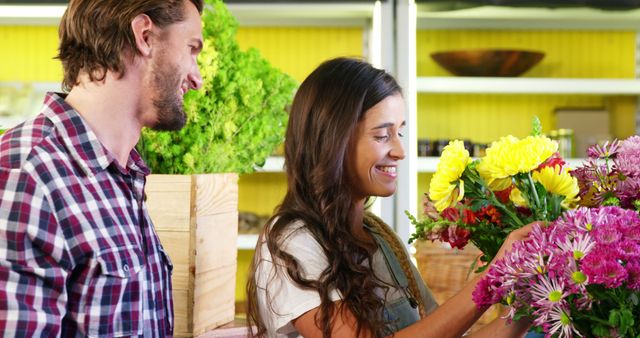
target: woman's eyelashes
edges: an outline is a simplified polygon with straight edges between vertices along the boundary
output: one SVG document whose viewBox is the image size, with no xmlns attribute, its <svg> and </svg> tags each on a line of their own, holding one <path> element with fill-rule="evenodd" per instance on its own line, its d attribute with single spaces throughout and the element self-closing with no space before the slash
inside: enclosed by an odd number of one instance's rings
<svg viewBox="0 0 640 338">
<path fill-rule="evenodd" d="M 386 141 L 390 139 L 392 134 L 394 133 L 390 132 L 384 135 L 374 135 L 374 139 L 377 141 Z M 401 131 L 399 131 L 395 134 L 400 138 L 404 137 L 404 133 Z"/>
</svg>

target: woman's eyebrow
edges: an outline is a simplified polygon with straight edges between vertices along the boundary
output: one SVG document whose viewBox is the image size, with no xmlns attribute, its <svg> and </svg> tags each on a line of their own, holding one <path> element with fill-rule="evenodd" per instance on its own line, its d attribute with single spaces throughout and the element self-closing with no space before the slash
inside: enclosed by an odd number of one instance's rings
<svg viewBox="0 0 640 338">
<path fill-rule="evenodd" d="M 390 122 L 386 122 L 371 128 L 373 130 L 387 128 L 394 126 L 394 123 Z M 406 125 L 406 121 L 403 121 L 400 126 L 400 127 L 404 127 Z"/>
<path fill-rule="evenodd" d="M 370 129 L 376 130 L 374 129 L 382 129 L 392 127 L 394 124 L 390 122 L 385 122 Z"/>
</svg>

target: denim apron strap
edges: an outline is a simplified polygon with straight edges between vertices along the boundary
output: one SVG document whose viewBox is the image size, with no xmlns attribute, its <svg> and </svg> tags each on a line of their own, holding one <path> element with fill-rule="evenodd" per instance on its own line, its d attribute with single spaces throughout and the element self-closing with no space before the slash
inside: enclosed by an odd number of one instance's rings
<svg viewBox="0 0 640 338">
<path fill-rule="evenodd" d="M 431 291 L 424 282 L 420 273 L 415 266 L 409 259 L 409 255 L 404 244 L 394 231 L 380 218 L 370 212 L 366 212 L 364 216 L 364 224 L 366 229 L 370 231 L 379 244 L 379 247 L 384 248 L 383 253 L 388 261 L 392 261 L 397 268 L 393 272 L 397 275 L 403 275 L 403 280 L 408 281 L 407 272 L 405 272 L 399 260 L 398 255 L 404 255 L 402 258 L 407 261 L 412 276 L 417 288 L 414 296 L 418 296 L 422 302 L 423 310 L 420 315 L 425 315 L 430 313 L 438 307 L 437 302 Z M 386 232 L 389 239 L 395 242 L 399 252 L 395 252 L 392 247 L 387 241 L 381 232 Z"/>
<path fill-rule="evenodd" d="M 403 292 L 404 296 L 390 302 L 385 303 L 384 313 L 387 329 L 392 333 L 396 332 L 416 322 L 420 319 L 417 308 L 418 304 L 409 290 L 409 283 L 406 276 L 388 243 L 373 229 L 364 225 L 374 237 L 383 256 L 387 267 L 395 283 L 397 288 Z"/>
<path fill-rule="evenodd" d="M 409 263 L 411 271 L 410 272 L 418 287 L 420 295 L 414 295 L 411 291 L 409 280 L 407 275 L 402 267 L 397 255 L 408 255 L 401 242 L 394 233 L 392 240 L 396 240 L 403 249 L 402 252 L 396 253 L 380 231 L 393 231 L 382 220 L 371 214 L 367 213 L 365 217 L 364 227 L 372 234 L 378 245 L 382 253 L 389 271 L 398 288 L 403 292 L 406 296 L 385 305 L 385 313 L 388 324 L 387 325 L 390 331 L 395 332 L 418 321 L 420 317 L 417 307 L 419 306 L 414 297 L 418 297 L 422 303 L 424 310 L 427 314 L 434 310 L 438 306 L 431 292 L 424 283 L 419 273 L 413 264 Z M 381 229 L 385 227 L 388 229 Z"/>
</svg>

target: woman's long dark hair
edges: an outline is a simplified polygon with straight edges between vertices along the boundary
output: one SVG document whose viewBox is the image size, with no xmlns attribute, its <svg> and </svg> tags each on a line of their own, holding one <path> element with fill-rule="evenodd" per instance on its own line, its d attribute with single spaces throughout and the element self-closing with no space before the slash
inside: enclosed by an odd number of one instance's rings
<svg viewBox="0 0 640 338">
<path fill-rule="evenodd" d="M 271 219 L 261 237 L 266 239 L 268 249 L 274 261 L 281 263 L 292 280 L 303 288 L 317 291 L 321 300 L 318 315 L 315 320 L 324 337 L 329 337 L 332 329 L 331 318 L 345 309 L 336 308 L 330 297 L 331 290 L 338 290 L 342 296 L 342 305 L 353 313 L 357 321 L 356 331 L 368 330 L 376 336 L 386 335 L 383 314 L 384 303 L 373 289 L 385 286 L 374 276 L 371 265 L 372 257 L 362 242 L 357 240 L 352 231 L 351 222 L 355 204 L 347 183 L 344 169 L 348 146 L 357 124 L 368 110 L 387 97 L 401 93 L 401 89 L 393 77 L 384 71 L 373 67 L 365 61 L 349 58 L 336 58 L 323 63 L 306 78 L 296 93 L 291 109 L 285 143 L 285 163 L 288 185 L 286 196 Z M 281 244 L 290 223 L 300 220 L 322 248 L 329 264 L 316 281 L 305 279 L 302 267 L 305 263 L 296 260 L 293 255 L 282 250 Z M 257 337 L 267 332 L 259 310 L 255 272 L 262 258 L 258 247 L 251 267 L 247 289 L 247 307 L 249 324 L 257 326 L 257 332 L 251 332 Z M 362 264 L 366 259 L 370 264 Z M 270 296 L 267 292 L 267 305 Z"/>
</svg>

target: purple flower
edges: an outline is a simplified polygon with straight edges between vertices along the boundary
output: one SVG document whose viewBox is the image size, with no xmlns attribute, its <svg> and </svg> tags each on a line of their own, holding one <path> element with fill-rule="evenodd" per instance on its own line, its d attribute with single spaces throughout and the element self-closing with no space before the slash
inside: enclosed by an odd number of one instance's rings
<svg viewBox="0 0 640 338">
<path fill-rule="evenodd" d="M 613 140 L 612 142 L 606 141 L 603 145 L 595 144 L 588 148 L 587 153 L 588 157 L 595 159 L 615 158 L 620 146 L 620 142 L 617 140 Z"/>
<path fill-rule="evenodd" d="M 616 196 L 620 199 L 620 206 L 624 208 L 631 209 L 634 207 L 633 204 L 634 201 L 640 199 L 640 176 L 635 176 L 633 177 L 627 177 L 626 179 L 618 181 L 614 191 Z M 639 166 L 636 170 L 640 170 Z"/>
</svg>

